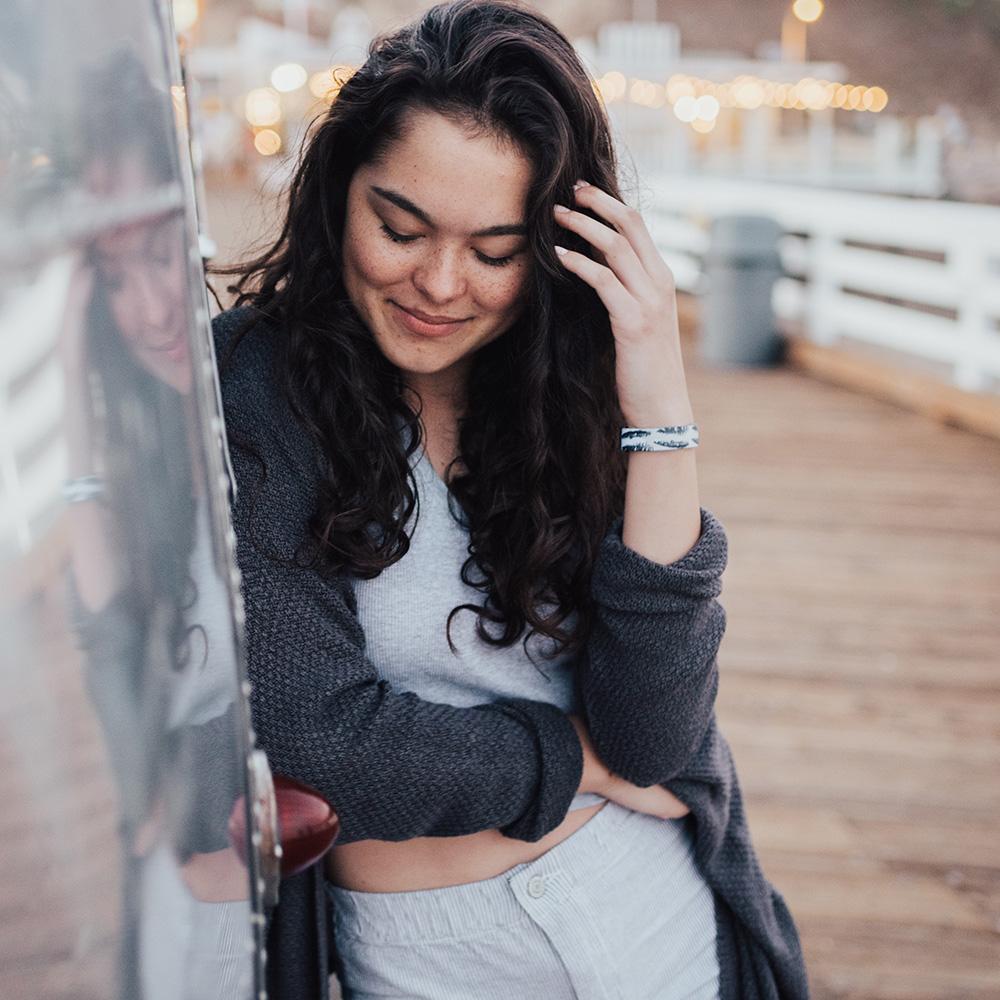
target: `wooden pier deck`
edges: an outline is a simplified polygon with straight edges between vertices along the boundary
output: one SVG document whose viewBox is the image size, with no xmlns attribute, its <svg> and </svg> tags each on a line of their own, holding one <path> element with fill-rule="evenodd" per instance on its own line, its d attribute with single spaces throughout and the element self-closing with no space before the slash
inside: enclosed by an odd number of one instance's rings
<svg viewBox="0 0 1000 1000">
<path fill-rule="evenodd" d="M 785 897 L 800 927 L 815 1000 L 996 1000 L 1000 995 L 1000 441 L 953 428 L 788 368 L 712 370 L 697 362 L 695 343 L 686 336 L 687 371 L 694 409 L 703 434 L 698 462 L 702 503 L 721 517 L 731 541 L 722 599 L 729 617 L 720 657 L 719 721 L 733 748 L 753 837 L 765 872 Z"/>
</svg>

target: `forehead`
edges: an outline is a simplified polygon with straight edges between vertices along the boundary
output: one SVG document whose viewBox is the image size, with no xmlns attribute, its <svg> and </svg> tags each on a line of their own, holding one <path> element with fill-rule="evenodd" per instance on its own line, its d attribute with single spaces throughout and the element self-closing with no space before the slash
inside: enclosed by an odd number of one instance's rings
<svg viewBox="0 0 1000 1000">
<path fill-rule="evenodd" d="M 533 174 L 532 163 L 516 145 L 497 136 L 475 131 L 433 111 L 411 111 L 408 116 L 406 129 L 402 137 L 387 147 L 381 159 L 363 168 L 367 182 L 394 189 L 425 211 L 439 228 L 461 233 L 467 233 L 497 225 L 525 223 L 525 206 Z"/>
<path fill-rule="evenodd" d="M 160 218 L 142 221 L 117 227 L 101 234 L 94 240 L 94 245 L 101 263 L 119 265 L 131 264 L 138 265 L 148 263 L 148 253 L 153 252 L 164 253 L 177 248 L 183 239 L 183 217 L 177 214 Z"/>
</svg>

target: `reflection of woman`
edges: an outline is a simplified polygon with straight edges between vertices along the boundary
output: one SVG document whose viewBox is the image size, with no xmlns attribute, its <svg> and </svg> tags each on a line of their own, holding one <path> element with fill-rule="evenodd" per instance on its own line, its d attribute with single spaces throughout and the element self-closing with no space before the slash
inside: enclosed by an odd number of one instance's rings
<svg viewBox="0 0 1000 1000">
<path fill-rule="evenodd" d="M 241 787 L 235 704 L 236 676 L 227 593 L 216 572 L 199 446 L 188 343 L 186 245 L 183 215 L 174 213 L 117 227 L 96 237 L 79 262 L 67 307 L 61 352 L 67 389 L 65 424 L 71 479 L 67 485 L 72 553 L 71 579 L 76 622 L 87 657 L 87 684 L 104 727 L 119 791 L 124 858 L 123 995 L 131 997 L 230 997 L 247 993 L 249 916 L 246 873 L 228 844 L 225 821 Z M 151 89 L 140 66 L 126 56 L 95 75 L 93 100 L 83 105 L 98 112 L 82 129 L 88 143 L 82 179 L 90 194 L 118 205 L 136 203 L 175 176 L 168 98 Z M 219 935 L 230 939 L 227 953 L 215 950 Z"/>
<path fill-rule="evenodd" d="M 292 185 L 287 220 L 279 242 L 242 274 L 240 307 L 215 320 L 224 398 L 239 488 L 234 509 L 244 587 L 254 726 L 274 768 L 314 785 L 338 808 L 342 834 L 325 866 L 286 883 L 268 939 L 272 991 L 278 998 L 324 996 L 327 931 L 334 931 L 336 966 L 346 998 L 799 997 L 808 994 L 797 935 L 784 902 L 764 878 L 754 858 L 726 745 L 715 726 L 716 654 L 726 619 L 717 599 L 727 552 L 723 527 L 698 501 L 692 446 L 697 441 L 681 363 L 672 279 L 640 218 L 619 200 L 608 123 L 573 49 L 547 21 L 512 4 L 459 0 L 378 41 L 315 129 Z M 658 454 L 623 455 L 620 445 L 639 441 Z"/>
</svg>

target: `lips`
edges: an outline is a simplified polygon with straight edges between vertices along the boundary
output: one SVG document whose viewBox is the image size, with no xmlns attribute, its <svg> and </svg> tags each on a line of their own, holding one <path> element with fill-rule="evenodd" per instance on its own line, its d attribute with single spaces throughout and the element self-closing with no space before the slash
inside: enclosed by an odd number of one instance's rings
<svg viewBox="0 0 1000 1000">
<path fill-rule="evenodd" d="M 158 353 L 165 353 L 174 351 L 185 340 L 185 330 L 180 330 L 168 341 L 160 344 L 146 343 L 148 349 Z"/>
<path fill-rule="evenodd" d="M 145 348 L 153 354 L 166 359 L 173 364 L 188 360 L 188 348 L 186 332 L 182 330 L 170 341 L 162 345 L 144 344 Z"/>
<path fill-rule="evenodd" d="M 415 313 L 390 300 L 394 314 L 404 327 L 411 332 L 427 337 L 443 337 L 457 330 L 461 325 L 467 321 L 468 317 L 456 318 L 433 316 L 423 313 Z"/>
</svg>

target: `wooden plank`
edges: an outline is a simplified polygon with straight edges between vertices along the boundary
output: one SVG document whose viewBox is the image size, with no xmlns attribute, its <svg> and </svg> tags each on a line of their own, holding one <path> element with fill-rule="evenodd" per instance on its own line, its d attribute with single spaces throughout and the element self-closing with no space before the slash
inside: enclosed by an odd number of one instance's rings
<svg viewBox="0 0 1000 1000">
<path fill-rule="evenodd" d="M 990 813 L 977 821 L 955 817 L 948 813 L 923 808 L 918 821 L 914 821 L 913 813 L 921 808 L 916 804 L 892 814 L 882 802 L 879 815 L 870 815 L 866 809 L 850 804 L 810 805 L 796 801 L 781 801 L 756 795 L 747 811 L 754 842 L 761 856 L 776 864 L 781 856 L 794 853 L 821 853 L 830 857 L 861 855 L 886 863 L 904 863 L 927 869 L 934 868 L 949 885 L 960 885 L 978 879 L 975 868 L 995 873 L 1000 869 L 1000 841 Z"/>
<path fill-rule="evenodd" d="M 812 374 L 907 407 L 939 422 L 957 425 L 978 433 L 1000 439 L 1000 399 L 995 394 L 966 392 L 937 378 L 905 369 L 905 358 L 894 364 L 872 358 L 870 349 L 863 354 L 858 344 L 850 348 L 819 345 L 794 332 L 789 325 L 784 332 L 787 348 L 786 360 L 791 364 L 807 370 Z"/>
<path fill-rule="evenodd" d="M 961 928 L 915 926 L 908 923 L 886 923 L 872 920 L 804 917 L 799 921 L 815 1000 L 995 1000 L 1000 990 L 1000 938 L 994 933 Z"/>
</svg>

